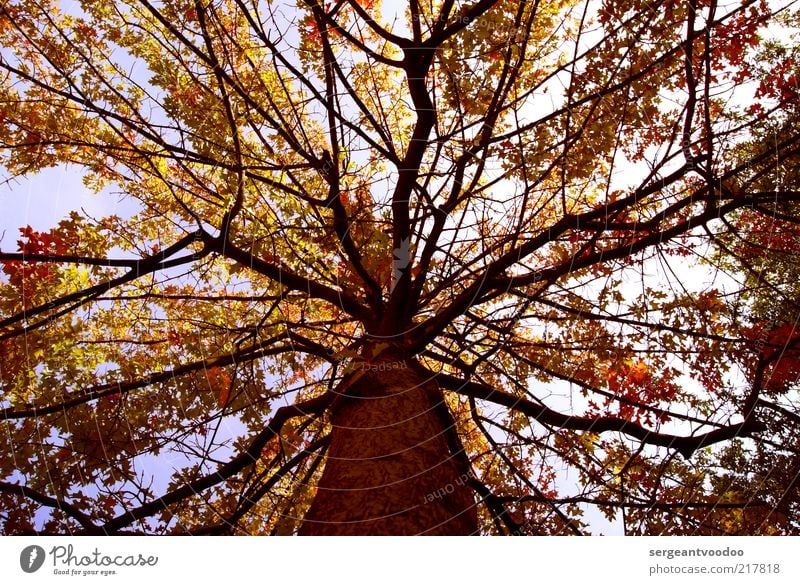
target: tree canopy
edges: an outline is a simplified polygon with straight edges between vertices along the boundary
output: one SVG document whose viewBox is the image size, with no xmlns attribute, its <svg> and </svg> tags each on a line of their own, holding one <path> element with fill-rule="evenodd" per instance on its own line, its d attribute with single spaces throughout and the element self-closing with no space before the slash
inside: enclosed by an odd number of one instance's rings
<svg viewBox="0 0 800 585">
<path fill-rule="evenodd" d="M 106 1 L 6 0 L 0 6 L 0 163 L 10 191 L 43 169 L 59 166 L 79 175 L 97 197 L 126 202 L 126 212 L 97 218 L 77 208 L 49 231 L 23 226 L 0 241 L 0 442 L 0 528 L 6 534 L 302 534 L 306 515 L 327 522 L 322 493 L 348 498 L 346 460 L 371 461 L 369 442 L 402 445 L 409 453 L 431 438 L 422 467 L 448 466 L 449 481 L 425 475 L 407 505 L 426 514 L 449 501 L 478 516 L 446 530 L 492 534 L 579 534 L 615 530 L 631 534 L 784 534 L 800 532 L 800 331 L 800 248 L 798 16 L 789 0 L 408 0 L 134 0 Z M 356 434 L 356 405 L 368 404 L 376 388 L 392 396 L 373 416 L 415 419 L 431 409 L 439 421 L 416 434 L 403 420 Z"/>
</svg>

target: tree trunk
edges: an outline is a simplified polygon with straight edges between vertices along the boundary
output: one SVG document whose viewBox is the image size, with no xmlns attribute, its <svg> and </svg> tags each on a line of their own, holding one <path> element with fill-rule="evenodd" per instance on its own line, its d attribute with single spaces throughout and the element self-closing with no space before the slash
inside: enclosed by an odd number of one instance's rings
<svg viewBox="0 0 800 585">
<path fill-rule="evenodd" d="M 441 410 L 445 408 L 441 391 L 436 383 L 415 367 L 413 360 L 394 350 L 381 354 L 342 381 L 342 394 L 331 407 L 331 443 L 316 495 L 299 531 L 303 535 L 468 535 L 477 532 L 476 503 L 464 469 L 459 469 L 447 441 L 448 416 Z"/>
</svg>

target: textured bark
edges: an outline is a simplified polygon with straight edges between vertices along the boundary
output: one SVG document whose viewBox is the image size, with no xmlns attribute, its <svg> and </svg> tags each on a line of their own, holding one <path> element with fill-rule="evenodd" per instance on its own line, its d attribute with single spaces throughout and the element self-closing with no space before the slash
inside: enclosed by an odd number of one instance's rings
<svg viewBox="0 0 800 585">
<path fill-rule="evenodd" d="M 477 516 L 473 492 L 466 484 L 465 470 L 460 470 L 447 444 L 448 417 L 443 412 L 443 397 L 438 385 L 415 368 L 412 360 L 397 353 L 381 353 L 360 376 L 343 381 L 343 393 L 331 408 L 331 444 L 317 493 L 300 529 L 300 535 L 465 535 L 477 532 Z"/>
</svg>

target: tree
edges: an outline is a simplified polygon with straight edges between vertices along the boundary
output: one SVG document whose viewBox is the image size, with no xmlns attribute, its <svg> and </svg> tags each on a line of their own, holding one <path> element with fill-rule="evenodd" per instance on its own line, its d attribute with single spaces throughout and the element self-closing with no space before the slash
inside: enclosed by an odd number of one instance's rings
<svg viewBox="0 0 800 585">
<path fill-rule="evenodd" d="M 5 533 L 520 534 L 584 533 L 596 529 L 599 511 L 629 533 L 736 534 L 797 533 L 799 445 L 796 265 L 798 206 L 798 70 L 789 2 L 493 0 L 382 3 L 371 0 L 281 2 L 248 0 L 82 1 L 78 8 L 62 9 L 52 0 L 10 0 L 0 5 L 0 144 L 8 183 L 63 164 L 99 196 L 136 202 L 136 212 L 100 218 L 76 210 L 49 231 L 21 227 L 19 241 L 3 240 L 0 337 L 4 456 L 0 461 L 0 519 Z"/>
</svg>

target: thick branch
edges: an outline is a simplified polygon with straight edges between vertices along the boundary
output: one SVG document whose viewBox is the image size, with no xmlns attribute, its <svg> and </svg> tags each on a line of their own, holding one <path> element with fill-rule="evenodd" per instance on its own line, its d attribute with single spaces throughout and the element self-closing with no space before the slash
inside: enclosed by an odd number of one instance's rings
<svg viewBox="0 0 800 585">
<path fill-rule="evenodd" d="M 283 352 L 297 351 L 297 345 L 283 346 L 271 346 L 274 342 L 291 336 L 285 333 L 269 340 L 236 352 L 207 359 L 187 363 L 172 369 L 150 374 L 133 381 L 125 382 L 114 382 L 93 386 L 79 391 L 59 402 L 43 406 L 30 406 L 24 409 L 6 408 L 0 410 L 0 418 L 4 420 L 19 419 L 38 417 L 50 414 L 63 412 L 67 409 L 107 396 L 116 394 L 120 395 L 155 384 L 168 381 L 180 376 L 196 371 L 213 367 L 220 367 L 244 361 L 248 361 Z"/>
<path fill-rule="evenodd" d="M 94 258 L 70 255 L 60 255 L 56 254 L 48 255 L 40 254 L 10 253 L 0 252 L 0 262 L 25 262 L 78 264 L 111 267 L 125 267 L 135 269 L 141 262 L 141 260 L 131 259 L 116 259 Z"/>
<path fill-rule="evenodd" d="M 327 448 L 330 443 L 330 435 L 325 435 L 302 449 L 273 473 L 267 481 L 257 489 L 255 493 L 246 497 L 240 505 L 220 523 L 192 531 L 193 535 L 219 534 L 235 527 L 236 523 L 242 518 L 287 474 L 312 454 Z"/>
<path fill-rule="evenodd" d="M 298 274 L 283 266 L 268 262 L 256 257 L 249 252 L 233 245 L 229 242 L 224 244 L 218 239 L 212 239 L 214 246 L 219 253 L 251 269 L 292 290 L 305 292 L 311 296 L 324 300 L 341 309 L 365 323 L 371 323 L 373 314 L 354 297 L 350 293 L 331 288 L 317 281 Z"/>
<path fill-rule="evenodd" d="M 57 498 L 52 497 L 22 485 L 0 482 L 0 492 L 15 494 L 31 500 L 48 507 L 60 510 L 77 521 L 89 534 L 101 534 L 104 532 L 93 523 L 90 517 L 74 506 Z"/>
<path fill-rule="evenodd" d="M 18 335 L 25 334 L 48 323 L 56 318 L 72 311 L 109 290 L 137 279 L 144 275 L 161 270 L 187 263 L 201 258 L 209 253 L 210 249 L 206 247 L 200 252 L 168 260 L 167 259 L 200 239 L 204 232 L 198 231 L 185 235 L 172 245 L 153 255 L 133 263 L 130 270 L 121 276 L 79 291 L 65 295 L 56 300 L 31 308 L 0 321 L 0 328 L 26 321 L 32 317 L 51 311 L 59 306 L 70 305 L 63 310 L 44 318 L 33 324 L 0 335 L 0 340 L 7 339 Z"/>
<path fill-rule="evenodd" d="M 681 436 L 661 433 L 649 430 L 636 423 L 617 417 L 593 417 L 573 416 L 561 413 L 544 406 L 474 381 L 465 381 L 450 375 L 430 373 L 442 386 L 463 395 L 495 403 L 529 416 L 541 423 L 565 429 L 598 433 L 609 432 L 619 432 L 640 440 L 646 444 L 674 449 L 681 453 L 688 460 L 697 449 L 736 437 L 744 437 L 765 430 L 766 426 L 751 417 L 740 423 L 719 428 L 703 434 L 692 436 Z"/>
<path fill-rule="evenodd" d="M 260 458 L 262 450 L 269 440 L 278 435 L 283 425 L 292 418 L 319 414 L 328 406 L 334 397 L 330 392 L 298 404 L 285 406 L 278 409 L 266 428 L 254 438 L 246 449 L 220 467 L 216 472 L 206 475 L 134 509 L 128 511 L 104 524 L 101 529 L 108 533 L 114 532 L 137 521 L 151 516 L 165 510 L 170 506 L 204 491 L 228 479 L 254 463 Z"/>
</svg>

